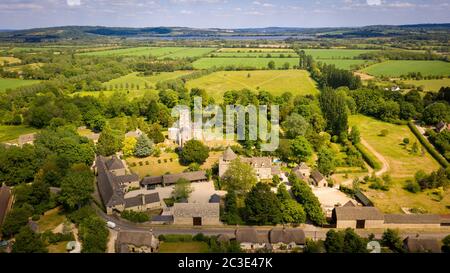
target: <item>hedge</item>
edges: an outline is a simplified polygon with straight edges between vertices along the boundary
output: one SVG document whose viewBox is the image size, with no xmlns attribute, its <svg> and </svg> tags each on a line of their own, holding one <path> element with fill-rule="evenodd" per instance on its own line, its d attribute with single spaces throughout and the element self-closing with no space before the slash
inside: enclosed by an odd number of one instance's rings
<svg viewBox="0 0 450 273">
<path fill-rule="evenodd" d="M 409 122 L 408 125 L 411 130 L 414 134 L 419 140 L 420 142 L 433 157 L 445 168 L 446 168 L 450 165 L 449 164 L 445 158 L 440 154 L 428 140 L 423 136 L 412 122 Z"/>
<path fill-rule="evenodd" d="M 366 147 L 360 143 L 359 143 L 355 145 L 356 147 L 362 155 L 364 159 L 368 164 L 371 167 L 375 170 L 380 170 L 381 168 L 381 164 L 375 156 L 369 151 L 368 151 Z"/>
</svg>

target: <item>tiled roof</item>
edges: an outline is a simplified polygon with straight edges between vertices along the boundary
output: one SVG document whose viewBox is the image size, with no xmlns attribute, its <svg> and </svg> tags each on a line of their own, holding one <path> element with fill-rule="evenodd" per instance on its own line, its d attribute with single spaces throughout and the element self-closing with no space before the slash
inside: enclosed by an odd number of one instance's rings
<svg viewBox="0 0 450 273">
<path fill-rule="evenodd" d="M 270 241 L 272 244 L 277 243 L 286 243 L 284 244 L 295 243 L 299 245 L 304 244 L 305 244 L 306 240 L 305 233 L 302 229 L 296 228 L 285 229 L 283 228 L 274 228 L 270 231 L 269 235 Z"/>
<path fill-rule="evenodd" d="M 441 222 L 441 218 L 439 215 L 435 214 L 385 214 L 384 219 L 385 217 L 385 223 L 406 224 L 440 224 Z"/>
<path fill-rule="evenodd" d="M 384 216 L 377 208 L 373 207 L 337 207 L 333 210 L 335 210 L 335 215 L 337 220 L 384 220 Z"/>
</svg>

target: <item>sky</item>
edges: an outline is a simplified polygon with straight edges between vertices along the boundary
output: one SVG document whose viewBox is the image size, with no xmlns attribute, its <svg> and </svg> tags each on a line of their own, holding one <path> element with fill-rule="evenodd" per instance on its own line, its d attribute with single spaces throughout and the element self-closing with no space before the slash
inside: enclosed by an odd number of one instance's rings
<svg viewBox="0 0 450 273">
<path fill-rule="evenodd" d="M 79 25 L 138 27 L 175 26 L 202 28 L 236 28 L 277 26 L 282 27 L 343 27 L 388 24 L 392 25 L 426 23 L 450 23 L 450 0 L 288 0 L 0 0 L 0 29 L 19 29 L 56 26 Z"/>
</svg>

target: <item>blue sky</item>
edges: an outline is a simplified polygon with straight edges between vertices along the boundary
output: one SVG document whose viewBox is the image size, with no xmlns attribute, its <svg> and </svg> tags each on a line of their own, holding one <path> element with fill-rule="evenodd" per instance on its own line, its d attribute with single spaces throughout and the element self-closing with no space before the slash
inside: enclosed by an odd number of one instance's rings
<svg viewBox="0 0 450 273">
<path fill-rule="evenodd" d="M 183 26 L 203 28 L 209 27 L 230 28 L 280 26 L 306 27 L 347 26 L 357 26 L 381 24 L 446 23 L 450 23 L 450 0 L 314 0 L 310 1 L 302 0 L 0 0 L 0 29 L 12 29 L 70 25 L 91 25 L 114 26 L 142 27 L 161 26 Z"/>
</svg>

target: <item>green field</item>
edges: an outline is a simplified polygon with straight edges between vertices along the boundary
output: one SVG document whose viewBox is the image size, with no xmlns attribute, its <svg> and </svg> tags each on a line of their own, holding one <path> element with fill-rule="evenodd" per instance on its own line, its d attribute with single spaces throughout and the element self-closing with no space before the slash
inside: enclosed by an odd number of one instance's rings
<svg viewBox="0 0 450 273">
<path fill-rule="evenodd" d="M 424 91 L 438 91 L 442 87 L 450 87 L 450 78 L 443 78 L 445 79 L 427 80 L 409 80 L 403 81 L 404 83 L 420 87 L 421 86 L 423 87 Z"/>
<path fill-rule="evenodd" d="M 371 75 L 376 76 L 381 76 L 398 77 L 402 75 L 406 75 L 411 72 L 420 72 L 423 76 L 434 75 L 442 75 L 446 76 L 450 75 L 450 63 L 441 61 L 388 61 L 372 65 L 362 70 L 364 72 Z"/>
<path fill-rule="evenodd" d="M 308 72 L 301 70 L 263 70 L 259 71 L 224 71 L 216 72 L 198 79 L 187 81 L 186 86 L 188 89 L 195 88 L 205 89 L 209 95 L 213 97 L 218 101 L 222 101 L 224 92 L 231 90 L 249 89 L 254 91 L 263 90 L 267 91 L 275 95 L 280 95 L 283 93 L 288 91 L 295 95 L 318 94 L 318 91 L 314 82 L 309 76 Z"/>
<path fill-rule="evenodd" d="M 115 92 L 119 92 L 127 94 L 126 95 L 127 99 L 131 100 L 135 98 L 138 98 L 143 96 L 147 93 L 151 93 L 155 95 L 159 93 L 155 90 L 120 90 L 118 91 L 81 91 L 71 94 L 72 98 L 74 96 L 82 96 L 80 97 L 90 96 L 98 98 L 102 92 L 107 98 L 108 98 L 112 96 Z"/>
<path fill-rule="evenodd" d="M 312 57 L 317 60 L 322 59 L 352 59 L 360 55 L 361 54 L 369 52 L 374 52 L 375 50 L 345 49 L 304 49 L 305 53 L 308 55 L 314 56 Z"/>
<path fill-rule="evenodd" d="M 275 52 L 282 53 L 280 52 L 289 53 L 294 53 L 296 52 L 292 49 L 286 48 L 222 48 L 217 52 L 228 52 L 241 53 L 239 52 L 248 53 L 254 52 L 259 53 L 266 53 Z"/>
<path fill-rule="evenodd" d="M 41 81 L 33 80 L 28 80 L 16 79 L 12 79 L 0 78 L 0 92 L 2 92 L 8 89 L 14 89 L 22 86 L 26 86 L 35 84 L 40 82 Z"/>
<path fill-rule="evenodd" d="M 175 71 L 173 72 L 158 72 L 153 75 L 149 76 L 139 76 L 139 73 L 131 73 L 127 75 L 117 78 L 103 84 L 105 86 L 108 88 L 112 87 L 116 90 L 116 84 L 120 88 L 121 83 L 125 89 L 132 90 L 136 90 L 139 84 L 139 89 L 144 89 L 147 83 L 148 89 L 153 89 L 158 82 L 168 80 L 175 79 L 182 76 L 192 73 L 192 71 Z M 125 87 L 128 82 L 128 88 Z M 135 85 L 132 87 L 131 85 Z"/>
<path fill-rule="evenodd" d="M 336 68 L 349 70 L 355 67 L 356 66 L 364 64 L 369 61 L 365 60 L 341 59 L 321 59 L 317 61 L 320 62 L 322 62 L 328 64 L 332 64 L 336 66 Z"/>
<path fill-rule="evenodd" d="M 32 133 L 38 131 L 34 128 L 23 126 L 16 126 L 0 125 L 0 142 L 4 142 L 8 141 L 17 140 L 20 135 Z"/>
<path fill-rule="evenodd" d="M 290 67 L 292 67 L 299 64 L 299 58 L 201 58 L 193 63 L 195 69 L 206 69 L 214 67 L 223 67 L 232 66 L 246 68 L 256 68 L 258 69 L 267 68 L 269 62 L 274 60 L 276 68 L 281 68 L 286 62 L 290 64 Z"/>
<path fill-rule="evenodd" d="M 294 52 L 214 52 L 208 55 L 214 57 L 243 58 L 283 58 L 285 57 L 290 58 L 297 57 L 297 54 Z M 269 55 L 270 57 L 267 56 Z"/>
<path fill-rule="evenodd" d="M 207 244 L 204 242 L 162 242 L 159 247 L 159 253 L 205 253 L 209 252 L 209 248 Z"/>
<path fill-rule="evenodd" d="M 117 49 L 101 51 L 95 51 L 91 52 L 81 53 L 78 55 L 89 56 L 149 56 L 149 55 L 161 58 L 165 58 L 167 57 L 172 58 L 195 57 L 200 57 L 216 49 L 214 48 L 201 48 L 179 47 L 135 47 L 133 48 Z"/>
<path fill-rule="evenodd" d="M 446 198 L 440 202 L 434 201 L 429 195 L 429 191 L 421 193 L 415 194 L 410 193 L 403 189 L 406 179 L 412 179 L 418 170 L 422 170 L 428 173 L 437 169 L 441 166 L 426 152 L 422 155 L 421 151 L 417 154 L 411 154 L 411 147 L 415 141 L 420 145 L 419 141 L 406 125 L 396 125 L 384 122 L 366 116 L 358 115 L 349 117 L 350 126 L 357 125 L 361 133 L 363 139 L 386 159 L 389 164 L 389 173 L 392 178 L 392 186 L 388 192 L 380 191 L 369 189 L 367 184 L 362 186 L 366 191 L 366 193 L 379 209 L 387 213 L 400 213 L 402 207 L 414 208 L 423 208 L 432 213 L 449 213 L 450 210 L 445 207 L 450 204 L 450 195 L 447 190 Z M 401 144 L 404 138 L 410 138 L 410 144 L 408 148 Z M 379 136 L 382 129 L 388 130 L 387 136 Z"/>
</svg>

